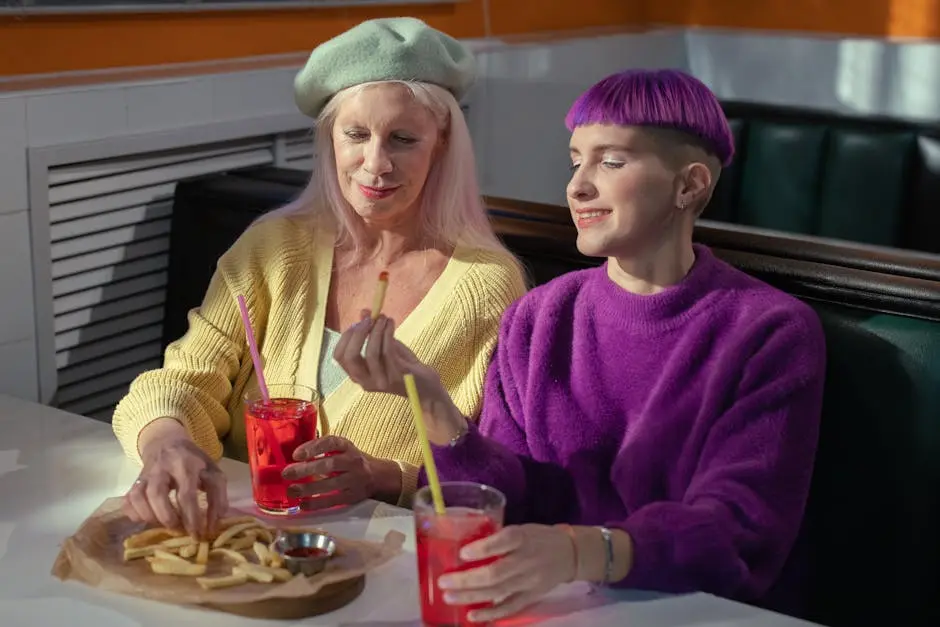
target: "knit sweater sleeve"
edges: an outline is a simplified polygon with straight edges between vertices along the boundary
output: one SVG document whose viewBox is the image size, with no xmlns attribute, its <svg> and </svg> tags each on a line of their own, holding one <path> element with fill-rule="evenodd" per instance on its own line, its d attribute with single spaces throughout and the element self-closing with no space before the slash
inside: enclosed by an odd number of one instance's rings
<svg viewBox="0 0 940 627">
<path fill-rule="evenodd" d="M 634 544 L 633 568 L 619 586 L 673 592 L 703 591 L 739 598 L 758 598 L 772 585 L 796 540 L 806 503 L 817 444 L 825 369 L 825 345 L 821 325 L 808 306 L 803 315 L 768 332 L 761 346 L 745 364 L 735 397 L 726 412 L 711 424 L 694 473 L 682 500 L 650 503 L 630 513 L 625 520 L 608 522 L 608 526 L 620 528 L 630 535 Z"/>
<path fill-rule="evenodd" d="M 127 394 L 116 407 L 112 421 L 113 430 L 127 456 L 139 463 L 138 439 L 142 430 L 155 420 L 165 417 L 176 419 L 183 425 L 195 443 L 214 459 L 221 458 L 223 451 L 221 440 L 229 431 L 231 422 L 227 406 L 245 349 L 244 330 L 235 298 L 237 293 L 245 294 L 253 324 L 257 325 L 259 316 L 266 312 L 267 297 L 257 286 L 263 281 L 259 268 L 267 246 L 274 241 L 271 224 L 262 223 L 248 229 L 220 259 L 201 305 L 188 313 L 188 331 L 166 348 L 163 367 L 140 374 L 132 383 Z"/>
<path fill-rule="evenodd" d="M 532 328 L 529 313 L 532 309 L 524 298 L 510 306 L 503 317 L 496 349 L 487 373 L 482 413 L 478 425 L 471 422 L 468 433 L 454 446 L 433 447 L 434 458 L 442 480 L 462 480 L 479 482 L 501 490 L 507 501 L 505 518 L 507 524 L 566 520 L 576 503 L 572 480 L 561 466 L 537 462 L 532 459 L 527 443 L 523 410 L 527 374 L 523 366 L 528 360 L 511 357 L 528 354 Z M 550 495 L 535 488 L 548 485 L 553 487 Z"/>
</svg>

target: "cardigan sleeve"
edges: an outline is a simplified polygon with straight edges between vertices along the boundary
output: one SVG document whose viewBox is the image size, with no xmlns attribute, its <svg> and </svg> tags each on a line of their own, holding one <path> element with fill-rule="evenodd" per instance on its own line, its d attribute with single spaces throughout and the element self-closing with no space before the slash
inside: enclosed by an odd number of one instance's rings
<svg viewBox="0 0 940 627">
<path fill-rule="evenodd" d="M 266 267 L 275 266 L 275 270 L 284 264 L 270 262 L 275 257 L 281 258 L 285 249 L 299 248 L 299 244 L 285 238 L 284 234 L 296 232 L 296 227 L 287 220 L 267 220 L 251 225 L 220 258 L 201 305 L 188 313 L 188 331 L 166 348 L 163 367 L 140 374 L 132 383 L 127 394 L 116 407 L 112 420 L 113 430 L 127 456 L 141 463 L 137 442 L 141 431 L 153 421 L 166 417 L 178 420 L 186 429 L 193 441 L 213 459 L 219 459 L 223 452 L 222 439 L 231 429 L 231 419 L 227 408 L 235 381 L 246 353 L 245 331 L 236 299 L 237 293 L 245 296 L 251 320 L 260 341 L 266 327 L 270 304 L 270 297 L 264 284 Z"/>
<path fill-rule="evenodd" d="M 232 390 L 232 381 L 238 372 L 244 341 L 241 337 L 240 320 L 237 305 L 218 270 L 213 277 L 202 304 L 188 314 L 189 327 L 185 335 L 167 346 L 163 367 L 140 374 L 133 382 L 127 394 L 116 407 L 112 421 L 114 433 L 128 456 L 139 462 L 138 438 L 142 430 L 153 421 L 163 417 L 175 418 L 183 425 L 196 444 L 214 459 L 222 457 L 221 437 L 230 429 L 230 419 L 226 405 Z"/>
</svg>

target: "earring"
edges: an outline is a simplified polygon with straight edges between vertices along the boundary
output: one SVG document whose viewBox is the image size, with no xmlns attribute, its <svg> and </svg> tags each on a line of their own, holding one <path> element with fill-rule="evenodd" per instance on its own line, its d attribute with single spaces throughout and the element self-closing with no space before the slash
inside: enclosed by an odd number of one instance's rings
<svg viewBox="0 0 940 627">
<path fill-rule="evenodd" d="M 678 204 L 678 208 L 681 210 L 685 210 L 687 204 L 685 199 L 684 198 L 679 200 Z"/>
</svg>

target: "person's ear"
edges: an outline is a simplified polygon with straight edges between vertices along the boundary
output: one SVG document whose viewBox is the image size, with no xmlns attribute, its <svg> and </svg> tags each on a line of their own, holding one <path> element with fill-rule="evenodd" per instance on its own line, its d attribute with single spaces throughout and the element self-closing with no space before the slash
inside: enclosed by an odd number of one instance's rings
<svg viewBox="0 0 940 627">
<path fill-rule="evenodd" d="M 681 211 L 689 208 L 698 208 L 708 202 L 712 187 L 712 174 L 710 170 L 705 164 L 694 162 L 684 167 L 677 192 L 676 205 Z"/>
</svg>

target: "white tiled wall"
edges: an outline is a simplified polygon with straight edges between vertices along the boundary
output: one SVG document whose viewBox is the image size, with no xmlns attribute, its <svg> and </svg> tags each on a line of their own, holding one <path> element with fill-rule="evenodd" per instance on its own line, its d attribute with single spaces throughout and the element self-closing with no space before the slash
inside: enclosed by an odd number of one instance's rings
<svg viewBox="0 0 940 627">
<path fill-rule="evenodd" d="M 857 38 L 822 38 L 803 36 L 717 32 L 694 29 L 686 34 L 688 57 L 691 71 L 706 83 L 722 98 L 797 106 L 809 106 L 847 114 L 870 115 L 936 121 L 940 116 L 940 45 L 932 42 L 894 42 Z"/>
<path fill-rule="evenodd" d="M 11 343 L 0 344 L 0 393 L 11 396 L 28 400 L 38 400 L 38 383 L 35 341 L 30 339 Z"/>
<path fill-rule="evenodd" d="M 115 84 L 25 95 L 28 147 L 50 146 L 179 128 L 263 116 L 296 113 L 299 126 L 306 125 L 306 119 L 295 110 L 288 78 L 294 71 L 280 68 L 273 70 L 246 72 L 215 76 L 200 76 L 140 84 Z"/>
<path fill-rule="evenodd" d="M 27 138 L 30 146 L 44 146 L 90 140 L 122 133 L 127 129 L 127 109 L 122 88 L 107 86 L 35 95 L 26 97 L 27 113 Z"/>
<path fill-rule="evenodd" d="M 138 132 L 147 132 L 179 127 L 183 122 L 195 125 L 210 123 L 213 119 L 213 80 L 206 78 L 199 79 L 168 81 L 125 89 L 125 100 L 127 108 L 127 127 Z"/>
<path fill-rule="evenodd" d="M 31 267 L 31 256 L 28 215 L 26 211 L 21 211 L 0 216 L 0 285 L 0 344 L 16 341 L 31 340 L 35 335 L 34 322 L 33 291 Z"/>
<path fill-rule="evenodd" d="M 0 97 L 0 215 L 18 211 L 25 211 L 28 206 L 28 186 L 26 148 L 27 144 L 26 121 L 26 103 L 23 97 Z"/>
<path fill-rule="evenodd" d="M 267 115 L 273 112 L 284 113 L 296 111 L 293 96 L 293 81 L 296 69 L 261 70 L 253 72 L 227 75 L 214 78 L 212 91 L 213 115 L 214 120 L 228 120 L 260 115 Z"/>
<path fill-rule="evenodd" d="M 569 105 L 582 90 L 606 74 L 628 67 L 674 67 L 687 69 L 703 79 L 721 98 L 818 107 L 839 111 L 927 119 L 940 118 L 940 45 L 931 43 L 889 43 L 873 40 L 850 40 L 695 30 L 665 30 L 658 32 L 507 46 L 498 42 L 478 42 L 481 76 L 469 99 L 469 116 L 484 193 L 561 204 L 567 175 L 567 134 L 561 121 Z M 294 114 L 298 129 L 309 127 L 309 121 L 295 111 L 291 90 L 294 68 L 282 68 L 131 84 L 127 83 L 38 93 L 0 95 L 0 391 L 29 399 L 36 399 L 36 353 L 29 243 L 27 148 L 202 126 L 211 123 Z"/>
</svg>

